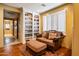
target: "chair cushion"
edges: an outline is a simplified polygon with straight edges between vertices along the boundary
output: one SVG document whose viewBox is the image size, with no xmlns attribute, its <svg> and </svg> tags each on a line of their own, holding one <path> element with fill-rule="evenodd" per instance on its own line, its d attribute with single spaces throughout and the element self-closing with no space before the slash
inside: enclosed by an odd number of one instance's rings
<svg viewBox="0 0 79 59">
<path fill-rule="evenodd" d="M 27 46 L 35 52 L 39 52 L 45 49 L 47 46 L 46 44 L 35 40 L 31 40 L 27 42 Z"/>
<path fill-rule="evenodd" d="M 49 34 L 48 32 L 43 32 L 42 35 L 42 37 L 47 38 L 48 38 Z"/>
<path fill-rule="evenodd" d="M 49 45 L 53 46 L 53 40 L 49 40 L 45 38 L 38 38 L 37 40 L 45 43 Z"/>
<path fill-rule="evenodd" d="M 57 35 L 57 33 L 51 32 L 49 34 L 49 38 L 47 39 L 53 40 Z"/>
</svg>

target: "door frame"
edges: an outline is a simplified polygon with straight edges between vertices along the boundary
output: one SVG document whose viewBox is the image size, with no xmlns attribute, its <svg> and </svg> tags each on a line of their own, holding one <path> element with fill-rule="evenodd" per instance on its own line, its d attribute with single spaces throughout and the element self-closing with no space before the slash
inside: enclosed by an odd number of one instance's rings
<svg viewBox="0 0 79 59">
<path fill-rule="evenodd" d="M 18 21 L 20 17 L 19 18 L 20 14 L 20 13 L 12 11 L 9 12 L 13 12 L 18 14 L 18 15 L 17 19 L 7 18 L 4 17 L 4 13 L 5 9 L 4 8 L 3 15 L 3 45 L 4 43 L 4 33 L 5 35 L 4 30 L 4 22 L 5 18 L 7 20 L 13 20 L 13 23 L 15 19 L 17 22 L 17 40 L 18 38 L 18 34 L 19 30 L 18 32 L 19 25 L 18 27 Z M 13 36 L 14 34 L 14 22 L 13 24 Z M 8 9 L 7 11 L 9 11 Z"/>
</svg>

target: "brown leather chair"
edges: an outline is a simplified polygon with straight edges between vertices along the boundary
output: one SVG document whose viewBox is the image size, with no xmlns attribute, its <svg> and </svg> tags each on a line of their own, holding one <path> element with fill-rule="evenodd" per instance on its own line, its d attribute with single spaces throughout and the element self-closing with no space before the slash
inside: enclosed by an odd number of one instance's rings
<svg viewBox="0 0 79 59">
<path fill-rule="evenodd" d="M 37 40 L 47 44 L 49 49 L 54 50 L 54 51 L 60 48 L 61 46 L 62 41 L 65 36 L 64 36 L 62 32 L 53 31 L 55 32 L 50 32 L 49 31 L 49 35 L 43 34 L 42 37 L 37 37 Z M 47 33 L 48 33 L 48 32 L 44 32 Z M 46 36 L 45 37 L 45 35 L 46 35 Z M 49 37 L 46 37 L 47 36 Z"/>
</svg>

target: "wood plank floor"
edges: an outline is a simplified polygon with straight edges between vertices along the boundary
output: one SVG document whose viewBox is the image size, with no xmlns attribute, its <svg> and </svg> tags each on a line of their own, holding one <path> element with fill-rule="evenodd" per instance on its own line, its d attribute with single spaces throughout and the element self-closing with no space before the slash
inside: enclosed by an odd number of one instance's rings
<svg viewBox="0 0 79 59">
<path fill-rule="evenodd" d="M 12 37 L 5 37 L 4 40 L 4 45 L 7 45 L 17 40 Z"/>
<path fill-rule="evenodd" d="M 32 56 L 32 54 L 28 53 L 30 52 L 26 50 L 26 46 L 22 44 L 15 44 L 17 45 L 12 45 L 4 47 L 5 48 L 0 48 L 0 56 Z M 42 56 L 54 56 L 54 54 L 50 51 L 46 51 L 44 55 Z"/>
</svg>

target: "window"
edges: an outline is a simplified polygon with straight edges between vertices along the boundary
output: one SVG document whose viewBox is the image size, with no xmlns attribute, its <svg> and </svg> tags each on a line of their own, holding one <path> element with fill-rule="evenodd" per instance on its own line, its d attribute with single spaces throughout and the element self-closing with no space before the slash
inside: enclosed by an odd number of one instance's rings
<svg viewBox="0 0 79 59">
<path fill-rule="evenodd" d="M 59 12 L 58 15 L 58 31 L 66 32 L 66 15 L 65 10 L 63 10 Z"/>
<path fill-rule="evenodd" d="M 52 25 L 51 24 L 52 29 L 50 30 L 57 30 L 57 21 L 58 17 L 57 19 L 57 14 L 52 14 L 52 16 L 50 17 L 52 17 L 51 21 Z"/>
<path fill-rule="evenodd" d="M 55 30 L 59 31 L 66 32 L 66 10 L 62 10 L 60 11 L 46 16 L 43 16 L 43 31 Z"/>
</svg>

